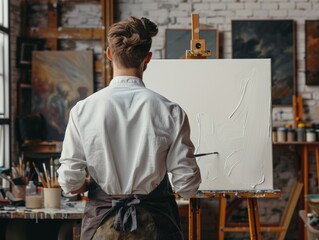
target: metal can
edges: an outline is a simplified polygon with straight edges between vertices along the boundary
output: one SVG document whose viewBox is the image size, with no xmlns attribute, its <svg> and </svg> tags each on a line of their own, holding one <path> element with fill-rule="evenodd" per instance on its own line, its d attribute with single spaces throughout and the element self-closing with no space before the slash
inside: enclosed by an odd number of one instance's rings
<svg viewBox="0 0 319 240">
<path fill-rule="evenodd" d="M 296 129 L 297 137 L 297 141 L 300 142 L 305 142 L 306 140 L 306 132 L 304 127 L 299 127 Z"/>
<path fill-rule="evenodd" d="M 306 129 L 306 141 L 309 142 L 315 142 L 316 140 L 316 134 L 313 128 L 308 128 L 310 129 Z"/>
<path fill-rule="evenodd" d="M 282 127 L 279 127 L 277 130 L 277 141 L 280 142 L 286 142 L 287 137 L 286 128 Z"/>
<path fill-rule="evenodd" d="M 288 129 L 287 134 L 287 140 L 288 142 L 292 142 L 295 141 L 295 130 L 293 129 Z"/>
</svg>

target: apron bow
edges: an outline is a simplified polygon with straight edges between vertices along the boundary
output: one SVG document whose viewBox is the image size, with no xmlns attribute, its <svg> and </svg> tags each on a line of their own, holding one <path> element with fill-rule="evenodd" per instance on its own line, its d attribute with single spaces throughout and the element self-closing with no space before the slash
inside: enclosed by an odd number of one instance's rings
<svg viewBox="0 0 319 240">
<path fill-rule="evenodd" d="M 134 197 L 126 198 L 128 199 L 118 200 L 112 200 L 112 207 L 114 207 L 118 208 L 117 215 L 116 213 L 114 224 L 114 229 L 118 231 L 131 231 L 131 232 L 137 229 L 137 225 L 136 210 L 135 205 L 138 205 L 140 202 L 136 195 Z"/>
</svg>

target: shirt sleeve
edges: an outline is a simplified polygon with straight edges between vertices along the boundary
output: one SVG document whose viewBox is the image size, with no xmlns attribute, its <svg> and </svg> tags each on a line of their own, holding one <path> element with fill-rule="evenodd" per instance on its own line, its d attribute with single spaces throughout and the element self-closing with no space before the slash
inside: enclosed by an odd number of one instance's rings
<svg viewBox="0 0 319 240">
<path fill-rule="evenodd" d="M 173 110 L 173 117 L 175 121 L 175 131 L 174 131 L 172 143 L 169 150 L 167 160 L 167 167 L 168 171 L 172 173 L 172 182 L 174 189 L 178 194 L 184 198 L 189 198 L 196 193 L 199 187 L 201 180 L 200 170 L 197 164 L 196 160 L 194 156 L 194 146 L 190 138 L 190 128 L 187 115 L 183 110 L 176 106 Z"/>
<path fill-rule="evenodd" d="M 87 167 L 85 155 L 77 122 L 76 110 L 74 107 L 70 112 L 69 122 L 68 123 L 65 134 L 60 160 L 61 165 L 58 170 L 58 180 L 61 187 L 65 193 L 77 190 L 84 184 L 86 175 L 86 167 Z"/>
</svg>

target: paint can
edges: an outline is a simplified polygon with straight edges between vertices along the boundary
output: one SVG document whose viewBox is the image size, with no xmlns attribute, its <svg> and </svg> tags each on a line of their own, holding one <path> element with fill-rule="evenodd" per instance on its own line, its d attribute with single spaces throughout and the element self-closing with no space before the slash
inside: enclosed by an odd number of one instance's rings
<svg viewBox="0 0 319 240">
<path fill-rule="evenodd" d="M 287 135 L 286 128 L 284 127 L 279 127 L 277 130 L 277 141 L 280 142 L 286 142 Z"/>
<path fill-rule="evenodd" d="M 308 128 L 310 129 L 306 129 L 306 141 L 309 142 L 315 142 L 316 140 L 316 134 L 313 128 Z"/>
<path fill-rule="evenodd" d="M 315 130 L 316 134 L 316 141 L 319 141 L 319 129 L 317 129 Z"/>
<path fill-rule="evenodd" d="M 299 126 L 298 127 L 296 131 L 297 135 L 297 141 L 300 142 L 305 142 L 306 140 L 306 132 L 304 126 L 305 125 L 301 123 L 297 125 Z"/>
<path fill-rule="evenodd" d="M 290 142 L 294 142 L 295 140 L 295 130 L 293 129 L 288 129 L 287 134 L 287 141 Z"/>
<path fill-rule="evenodd" d="M 277 129 L 278 128 L 274 127 L 272 129 L 272 140 L 273 142 L 277 142 Z M 319 135 L 319 132 L 318 133 Z"/>
</svg>

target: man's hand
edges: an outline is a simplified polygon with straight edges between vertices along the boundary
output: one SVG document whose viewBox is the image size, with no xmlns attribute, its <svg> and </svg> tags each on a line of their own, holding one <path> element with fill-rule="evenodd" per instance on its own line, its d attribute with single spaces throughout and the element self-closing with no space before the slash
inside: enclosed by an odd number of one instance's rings
<svg viewBox="0 0 319 240">
<path fill-rule="evenodd" d="M 90 177 L 87 177 L 85 180 L 84 184 L 78 189 L 74 191 L 71 191 L 71 194 L 78 194 L 83 193 L 87 191 L 88 191 L 90 181 Z"/>
</svg>

